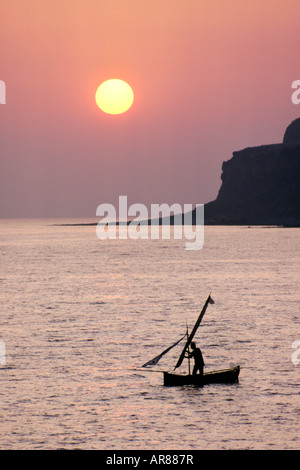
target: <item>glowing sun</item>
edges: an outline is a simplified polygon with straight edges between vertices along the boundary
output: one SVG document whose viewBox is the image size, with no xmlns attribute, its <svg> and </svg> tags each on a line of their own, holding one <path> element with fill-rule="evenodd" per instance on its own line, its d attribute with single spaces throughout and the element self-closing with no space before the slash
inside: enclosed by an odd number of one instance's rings
<svg viewBox="0 0 300 470">
<path fill-rule="evenodd" d="M 109 114 L 121 114 L 125 112 L 132 106 L 134 98 L 134 94 L 132 89 L 129 84 L 122 80 L 118 79 L 110 79 L 103 82 L 98 88 L 95 95 L 95 99 L 97 104 L 102 111 Z"/>
</svg>

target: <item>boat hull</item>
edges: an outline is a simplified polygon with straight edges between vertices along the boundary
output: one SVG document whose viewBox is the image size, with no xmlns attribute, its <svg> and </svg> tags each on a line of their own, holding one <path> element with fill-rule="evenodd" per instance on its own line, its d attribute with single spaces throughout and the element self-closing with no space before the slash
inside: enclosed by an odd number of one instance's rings
<svg viewBox="0 0 300 470">
<path fill-rule="evenodd" d="M 207 384 L 220 383 L 234 383 L 238 382 L 238 378 L 240 370 L 240 366 L 238 365 L 230 369 L 215 371 L 204 373 L 202 377 L 199 374 L 195 375 L 183 375 L 175 374 L 164 372 L 164 385 L 167 386 L 195 385 L 202 386 Z"/>
</svg>

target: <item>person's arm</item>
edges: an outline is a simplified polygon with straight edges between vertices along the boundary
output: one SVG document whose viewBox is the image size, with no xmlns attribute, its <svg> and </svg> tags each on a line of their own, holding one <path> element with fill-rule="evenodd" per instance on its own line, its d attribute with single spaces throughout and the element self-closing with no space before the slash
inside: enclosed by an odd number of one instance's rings
<svg viewBox="0 0 300 470">
<path fill-rule="evenodd" d="M 194 355 L 194 351 L 190 352 L 190 354 L 187 350 L 187 353 L 185 357 L 188 358 L 192 358 Z"/>
</svg>

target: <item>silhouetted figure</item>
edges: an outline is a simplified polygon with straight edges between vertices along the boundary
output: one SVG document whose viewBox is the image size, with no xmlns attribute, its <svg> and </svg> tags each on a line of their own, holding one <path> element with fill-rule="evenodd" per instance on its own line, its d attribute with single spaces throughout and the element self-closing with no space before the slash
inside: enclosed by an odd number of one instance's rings
<svg viewBox="0 0 300 470">
<path fill-rule="evenodd" d="M 196 375 L 198 370 L 200 375 L 203 376 L 203 369 L 205 365 L 202 354 L 200 348 L 197 348 L 195 343 L 193 341 L 191 344 L 192 352 L 188 354 L 188 357 L 193 357 L 195 362 L 193 370 L 193 375 Z"/>
</svg>

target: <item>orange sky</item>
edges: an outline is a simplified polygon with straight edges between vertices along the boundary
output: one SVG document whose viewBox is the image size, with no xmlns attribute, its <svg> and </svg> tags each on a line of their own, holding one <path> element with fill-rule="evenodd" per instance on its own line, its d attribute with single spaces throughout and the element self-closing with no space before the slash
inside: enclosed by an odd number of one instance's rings
<svg viewBox="0 0 300 470">
<path fill-rule="evenodd" d="M 291 83 L 299 77 L 299 20 L 300 6 L 298 0 L 104 0 L 38 0 L 2 0 L 0 7 L 0 79 L 5 81 L 7 93 L 5 105 L 0 105 L 1 142 L 0 147 L 0 217 L 95 217 L 97 205 L 105 202 L 117 205 L 119 195 L 128 195 L 128 203 L 205 203 L 215 198 L 219 189 L 222 162 L 230 158 L 233 151 L 246 147 L 281 141 L 286 126 L 299 115 L 300 109 L 291 102 Z M 110 116 L 100 111 L 93 98 L 99 83 L 109 78 L 120 78 L 129 82 L 135 93 L 134 106 L 121 116 Z"/>
</svg>

